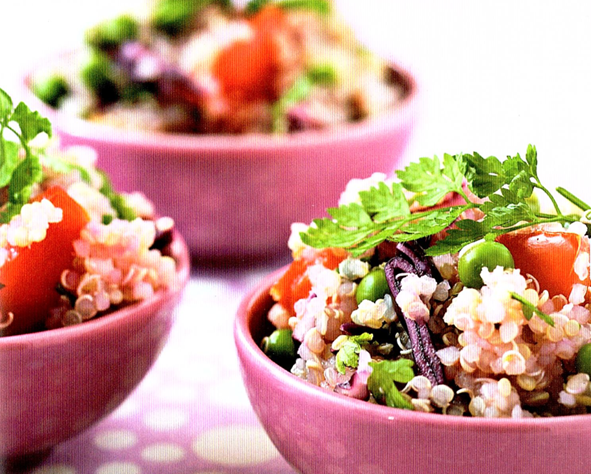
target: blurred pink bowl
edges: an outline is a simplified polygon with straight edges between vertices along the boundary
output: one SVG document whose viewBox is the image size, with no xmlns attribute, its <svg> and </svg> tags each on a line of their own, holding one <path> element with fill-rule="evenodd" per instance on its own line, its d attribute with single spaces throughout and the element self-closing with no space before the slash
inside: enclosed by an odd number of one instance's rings
<svg viewBox="0 0 591 474">
<path fill-rule="evenodd" d="M 377 405 L 329 392 L 303 381 L 272 362 L 259 348 L 258 344 L 266 332 L 266 313 L 273 303 L 268 293 L 271 286 L 285 270 L 285 268 L 268 277 L 244 298 L 238 310 L 234 332 L 244 382 L 253 408 L 271 440 L 286 460 L 302 474 L 399 474 L 517 474 L 553 474 L 564 472 L 571 474 L 589 474 L 589 454 L 591 450 L 591 415 L 515 420 L 458 417 L 421 413 Z"/>
<path fill-rule="evenodd" d="M 172 254 L 177 260 L 178 284 L 173 288 L 159 292 L 152 298 L 79 325 L 29 334 L 0 338 L 0 473 L 3 459 L 13 460 L 40 453 L 79 433 L 107 415 L 120 405 L 139 383 L 155 361 L 166 341 L 173 321 L 173 309 L 179 300 L 190 275 L 190 261 L 187 246 L 177 232 L 172 244 Z"/>
<path fill-rule="evenodd" d="M 34 110 L 49 118 L 64 145 L 83 144 L 95 148 L 99 156 L 99 164 L 112 178 L 117 190 L 142 190 L 163 214 L 173 216 L 195 259 L 265 259 L 287 254 L 285 243 L 290 233 L 290 223 L 297 221 L 309 222 L 337 201 L 349 179 L 368 177 L 374 172 L 391 173 L 397 166 L 411 134 L 417 107 L 417 87 L 413 76 L 395 65 L 406 91 L 405 97 L 399 106 L 390 113 L 375 119 L 344 126 L 336 130 L 319 132 L 303 132 L 290 136 L 251 135 L 243 136 L 215 136 L 177 135 L 161 133 L 130 132 L 92 123 L 54 110 L 44 104 L 28 91 L 31 74 L 24 79 L 26 102 Z"/>
</svg>

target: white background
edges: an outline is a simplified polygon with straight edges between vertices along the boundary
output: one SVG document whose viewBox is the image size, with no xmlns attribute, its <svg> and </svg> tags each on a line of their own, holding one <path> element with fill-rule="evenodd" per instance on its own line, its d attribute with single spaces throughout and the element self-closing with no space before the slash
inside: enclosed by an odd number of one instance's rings
<svg viewBox="0 0 591 474">
<path fill-rule="evenodd" d="M 382 55 L 393 58 L 417 76 L 422 100 L 421 112 L 406 159 L 450 153 L 477 151 L 482 154 L 502 157 L 509 154 L 524 153 L 528 143 L 536 144 L 541 164 L 540 174 L 551 182 L 568 188 L 591 200 L 587 182 L 591 167 L 589 150 L 591 97 L 591 0 L 530 1 L 516 0 L 450 0 L 444 1 L 336 0 L 343 15 L 354 27 L 365 44 Z M 12 92 L 21 73 L 55 51 L 75 48 L 85 29 L 100 19 L 145 4 L 140 0 L 0 0 L 0 40 L 3 50 L 0 65 L 0 87 Z"/>
</svg>

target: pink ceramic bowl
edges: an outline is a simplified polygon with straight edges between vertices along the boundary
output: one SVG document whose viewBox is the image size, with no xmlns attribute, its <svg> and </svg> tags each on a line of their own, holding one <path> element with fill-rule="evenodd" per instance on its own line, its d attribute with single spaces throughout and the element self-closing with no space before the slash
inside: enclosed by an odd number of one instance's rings
<svg viewBox="0 0 591 474">
<path fill-rule="evenodd" d="M 235 339 L 245 385 L 254 410 L 275 446 L 288 462 L 302 474 L 517 474 L 553 474 L 564 472 L 571 474 L 586 474 L 590 473 L 589 456 L 591 449 L 591 415 L 584 415 L 539 419 L 507 420 L 458 417 L 421 413 L 371 404 L 318 388 L 292 375 L 268 359 L 257 345 L 265 334 L 266 314 L 272 303 L 268 290 L 282 273 L 285 269 L 271 275 L 244 298 L 238 310 L 235 326 Z"/>
<path fill-rule="evenodd" d="M 92 123 L 55 111 L 44 104 L 28 91 L 29 76 L 25 79 L 26 103 L 49 118 L 64 145 L 78 144 L 89 145 L 97 150 L 99 157 L 98 166 L 104 169 L 112 179 L 117 190 L 142 190 L 163 213 L 174 218 L 178 228 L 186 239 L 192 254 L 197 259 L 266 259 L 287 254 L 286 242 L 290 233 L 290 223 L 297 221 L 309 222 L 327 207 L 335 204 L 349 179 L 369 176 L 374 172 L 391 173 L 398 163 L 412 130 L 416 110 L 417 88 L 414 78 L 407 72 L 396 66 L 406 90 L 405 98 L 397 109 L 380 118 L 345 126 L 335 131 L 305 132 L 291 136 L 201 136 L 130 132 Z"/>
<path fill-rule="evenodd" d="M 19 459 L 32 457 L 79 433 L 111 412 L 125 399 L 144 377 L 164 346 L 173 321 L 173 311 L 190 276 L 190 261 L 187 247 L 183 239 L 177 234 L 172 243 L 173 255 L 177 260 L 178 283 L 174 288 L 157 293 L 153 298 L 79 325 L 30 334 L 0 338 L 0 473 L 5 459 L 10 463 Z"/>
</svg>

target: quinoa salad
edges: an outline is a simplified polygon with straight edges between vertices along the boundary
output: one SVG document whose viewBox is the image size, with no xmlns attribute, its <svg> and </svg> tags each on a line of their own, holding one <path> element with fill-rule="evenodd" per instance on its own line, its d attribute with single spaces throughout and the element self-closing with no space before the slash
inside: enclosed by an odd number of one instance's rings
<svg viewBox="0 0 591 474">
<path fill-rule="evenodd" d="M 46 138 L 51 135 L 51 125 L 46 119 L 33 112 L 22 102 L 14 108 L 10 97 L 0 88 L 0 336 L 9 336 L 74 325 L 111 312 L 128 304 L 148 299 L 159 291 L 174 287 L 177 283 L 176 262 L 173 256 L 173 221 L 166 217 L 157 217 L 152 203 L 141 193 L 115 193 L 108 179 L 96 166 L 96 155 L 93 149 L 85 147 L 60 148 L 58 141 Z"/>
<path fill-rule="evenodd" d="M 184 0 L 157 0 L 144 12 L 125 14 L 103 21 L 87 31 L 84 50 L 36 73 L 30 83 L 33 93 L 50 106 L 90 121 L 125 129 L 200 134 L 290 133 L 305 130 L 325 129 L 386 114 L 397 106 L 408 92 L 408 85 L 399 71 L 361 45 L 351 30 L 338 15 L 331 0 L 252 0 L 240 8 L 227 0 L 188 1 Z"/>
<path fill-rule="evenodd" d="M 330 217 L 293 225 L 289 244 L 294 260 L 269 290 L 274 302 L 267 316 L 273 327 L 260 346 L 270 358 L 308 383 L 354 398 L 398 408 L 449 415 L 498 418 L 545 417 L 588 413 L 591 402 L 590 206 L 561 186 L 553 193 L 539 181 L 536 148 L 530 145 L 525 156 L 509 156 L 504 160 L 470 153 L 422 159 L 397 172 L 392 180 L 381 174 L 349 182 L 337 206 L 328 210 Z"/>
</svg>

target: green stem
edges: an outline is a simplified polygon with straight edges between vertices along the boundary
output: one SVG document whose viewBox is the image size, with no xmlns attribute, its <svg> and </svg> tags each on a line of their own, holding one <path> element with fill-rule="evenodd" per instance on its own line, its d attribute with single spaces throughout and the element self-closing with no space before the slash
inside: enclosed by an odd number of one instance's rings
<svg viewBox="0 0 591 474">
<path fill-rule="evenodd" d="M 538 179 L 537 184 L 534 185 L 545 193 L 551 201 L 556 213 L 559 217 L 563 217 L 563 215 L 557 202 L 552 193 L 539 182 L 539 180 Z"/>
<path fill-rule="evenodd" d="M 584 211 L 591 209 L 591 206 L 590 206 L 580 199 L 565 189 L 561 187 L 557 187 L 556 190 L 560 195 L 579 208 Z"/>
</svg>

